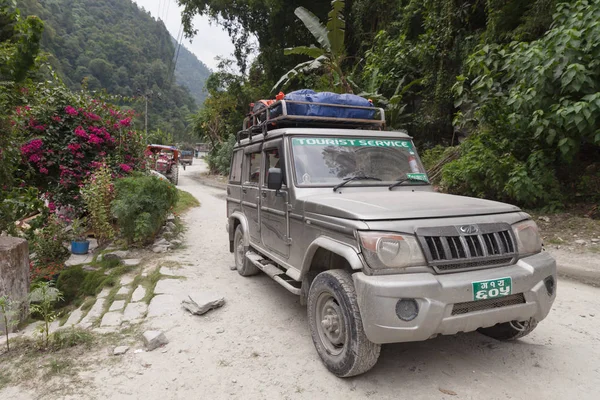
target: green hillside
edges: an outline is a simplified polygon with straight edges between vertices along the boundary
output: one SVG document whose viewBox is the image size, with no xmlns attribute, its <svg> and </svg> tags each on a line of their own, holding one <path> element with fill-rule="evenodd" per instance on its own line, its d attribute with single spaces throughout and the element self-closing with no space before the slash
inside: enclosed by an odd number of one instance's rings
<svg viewBox="0 0 600 400">
<path fill-rule="evenodd" d="M 74 90 L 80 89 L 85 83 L 90 90 L 106 89 L 109 93 L 136 98 L 131 105 L 142 114 L 144 109 L 143 93 L 152 93 L 148 106 L 148 131 L 159 129 L 173 133 L 175 138 L 181 140 L 186 137 L 188 115 L 196 109 L 198 104 L 186 86 L 186 72 L 194 68 L 194 62 L 184 50 L 180 51 L 179 59 L 185 64 L 185 68 L 178 73 L 176 83 L 173 71 L 175 47 L 171 36 L 161 21 L 157 21 L 130 0 L 20 0 L 18 4 L 24 14 L 34 14 L 41 18 L 45 25 L 42 47 L 49 55 L 49 61 L 67 85 Z M 203 87 L 206 73 L 202 72 L 192 77 L 193 82 L 192 89 L 197 98 L 197 87 Z M 138 128 L 143 128 L 143 114 L 138 119 Z"/>
<path fill-rule="evenodd" d="M 182 44 L 180 48 L 175 70 L 175 79 L 177 84 L 184 86 L 188 89 L 198 105 L 202 105 L 207 97 L 207 93 L 205 90 L 205 85 L 207 80 L 211 73 L 208 67 L 201 61 Z"/>
</svg>

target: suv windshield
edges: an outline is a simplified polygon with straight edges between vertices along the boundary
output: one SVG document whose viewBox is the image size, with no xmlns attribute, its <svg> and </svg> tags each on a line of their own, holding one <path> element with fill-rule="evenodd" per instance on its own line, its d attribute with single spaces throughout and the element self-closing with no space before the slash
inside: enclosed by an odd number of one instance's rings
<svg viewBox="0 0 600 400">
<path fill-rule="evenodd" d="M 428 182 L 427 176 L 423 167 L 415 152 L 411 141 L 386 138 L 368 138 L 310 137 L 293 137 L 292 142 L 293 155 L 295 170 L 295 178 L 297 186 L 334 186 L 349 178 L 363 176 L 378 178 L 382 182 L 356 179 L 351 185 L 387 185 L 401 179 L 410 178 L 407 184 L 420 184 L 417 180 Z"/>
</svg>

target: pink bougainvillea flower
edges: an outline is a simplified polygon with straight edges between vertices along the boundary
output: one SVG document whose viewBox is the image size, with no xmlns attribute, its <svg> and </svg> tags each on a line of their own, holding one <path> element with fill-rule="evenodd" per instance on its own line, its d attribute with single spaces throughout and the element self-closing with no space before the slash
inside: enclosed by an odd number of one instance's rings
<svg viewBox="0 0 600 400">
<path fill-rule="evenodd" d="M 84 112 L 84 115 L 89 119 L 94 121 L 98 121 L 102 119 L 97 115 L 93 113 L 89 112 Z"/>
<path fill-rule="evenodd" d="M 56 116 L 52 116 L 51 119 L 56 122 L 60 122 L 63 120 L 60 117 L 55 115 Z"/>
<path fill-rule="evenodd" d="M 120 119 L 119 124 L 122 126 L 130 126 L 131 120 L 131 118 L 129 117 L 126 118 L 121 120 Z"/>
<path fill-rule="evenodd" d="M 50 211 L 50 212 L 54 212 L 56 210 L 56 206 L 55 203 L 51 202 L 48 203 L 48 207 Z"/>
<path fill-rule="evenodd" d="M 47 175 L 49 171 L 45 168 L 43 167 L 39 169 L 40 173 Z"/>
<path fill-rule="evenodd" d="M 89 137 L 86 131 L 80 126 L 78 126 L 74 131 L 75 135 L 83 138 L 88 139 Z"/>
<path fill-rule="evenodd" d="M 46 128 L 46 126 L 44 125 L 35 125 L 37 126 L 33 126 L 33 129 L 40 131 L 44 131 Z"/>
<path fill-rule="evenodd" d="M 36 163 L 40 161 L 41 159 L 41 157 L 37 154 L 33 154 L 28 157 L 29 162 Z"/>
<path fill-rule="evenodd" d="M 120 168 L 125 172 L 129 172 L 132 171 L 132 167 L 130 165 L 124 164 L 120 164 Z"/>
<path fill-rule="evenodd" d="M 75 154 L 81 147 L 81 145 L 76 143 L 72 143 L 67 146 L 71 153 Z"/>
<path fill-rule="evenodd" d="M 89 137 L 88 142 L 91 143 L 98 145 L 103 143 L 104 141 L 103 139 L 98 136 L 91 134 Z"/>
<path fill-rule="evenodd" d="M 105 157 L 106 156 L 106 152 L 103 151 L 98 153 L 100 155 L 98 156 Z"/>
<path fill-rule="evenodd" d="M 78 151 L 75 155 L 76 158 L 83 158 L 85 157 L 83 153 L 79 152 Z"/>
<path fill-rule="evenodd" d="M 73 107 L 71 106 L 66 106 L 65 108 L 65 112 L 70 115 L 78 115 L 78 111 Z"/>
</svg>

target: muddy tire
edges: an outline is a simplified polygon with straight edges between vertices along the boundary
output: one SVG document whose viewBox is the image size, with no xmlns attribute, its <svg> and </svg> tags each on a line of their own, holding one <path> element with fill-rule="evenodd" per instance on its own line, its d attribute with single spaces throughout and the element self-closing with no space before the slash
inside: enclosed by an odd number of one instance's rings
<svg viewBox="0 0 600 400">
<path fill-rule="evenodd" d="M 245 257 L 245 255 L 248 249 L 244 244 L 244 234 L 241 226 L 237 226 L 234 236 L 234 253 L 235 265 L 238 272 L 241 276 L 250 276 L 258 274 L 261 271 Z"/>
<path fill-rule="evenodd" d="M 318 354 L 329 371 L 339 377 L 349 377 L 361 374 L 371 369 L 376 363 L 380 354 L 381 346 L 369 341 L 365 334 L 360 313 L 358 306 L 356 293 L 351 275 L 346 270 L 331 270 L 320 273 L 313 281 L 308 292 L 308 317 L 312 339 Z"/>
<path fill-rule="evenodd" d="M 173 164 L 171 168 L 170 173 L 169 180 L 175 185 L 179 184 L 178 183 L 178 175 L 179 169 L 177 164 Z"/>
<path fill-rule="evenodd" d="M 478 329 L 478 332 L 484 335 L 498 340 L 505 341 L 515 340 L 524 337 L 534 330 L 537 325 L 537 321 L 533 318 L 527 321 L 519 321 L 521 322 L 514 321 L 500 324 L 487 328 L 482 328 Z"/>
</svg>

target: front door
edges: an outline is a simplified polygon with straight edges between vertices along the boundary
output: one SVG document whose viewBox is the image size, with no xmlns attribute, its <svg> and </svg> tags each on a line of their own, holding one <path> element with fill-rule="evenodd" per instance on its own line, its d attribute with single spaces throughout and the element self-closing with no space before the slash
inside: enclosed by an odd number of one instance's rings
<svg viewBox="0 0 600 400">
<path fill-rule="evenodd" d="M 251 243 L 260 244 L 261 237 L 260 232 L 260 224 L 259 220 L 260 208 L 260 172 L 262 161 L 262 154 L 259 147 L 246 149 L 244 168 L 244 183 L 242 187 L 242 208 L 247 219 Z"/>
<path fill-rule="evenodd" d="M 269 168 L 283 168 L 284 163 L 279 150 L 281 140 L 267 143 L 263 152 L 264 166 L 264 171 L 262 180 L 261 205 L 261 237 L 263 246 L 285 258 L 289 258 L 289 229 L 288 225 L 289 221 L 287 214 L 288 191 L 285 178 L 283 188 L 278 192 L 267 188 L 267 178 Z"/>
</svg>

